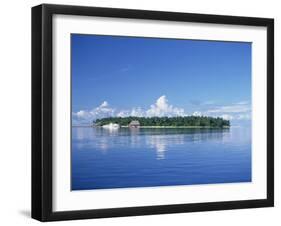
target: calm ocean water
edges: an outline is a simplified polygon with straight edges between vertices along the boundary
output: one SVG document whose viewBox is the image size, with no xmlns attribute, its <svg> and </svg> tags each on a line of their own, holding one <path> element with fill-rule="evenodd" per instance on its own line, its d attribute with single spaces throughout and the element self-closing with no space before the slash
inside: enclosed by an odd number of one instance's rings
<svg viewBox="0 0 281 226">
<path fill-rule="evenodd" d="M 111 130 L 99 128 L 81 127 L 72 127 L 72 190 L 117 188 L 180 185 L 243 182 L 251 182 L 251 128 L 209 129 L 136 129 L 122 128 L 118 130 Z"/>
</svg>

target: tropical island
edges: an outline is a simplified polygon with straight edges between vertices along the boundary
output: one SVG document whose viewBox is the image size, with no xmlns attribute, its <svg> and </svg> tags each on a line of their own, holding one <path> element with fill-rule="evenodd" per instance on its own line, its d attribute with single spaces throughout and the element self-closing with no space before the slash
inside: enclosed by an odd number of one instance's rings
<svg viewBox="0 0 281 226">
<path fill-rule="evenodd" d="M 131 116 L 127 117 L 109 117 L 105 118 L 97 119 L 93 121 L 93 125 L 97 127 L 111 128 L 118 127 L 143 128 L 226 128 L 230 127 L 230 121 L 219 117 L 199 116 L 193 116 L 171 117 L 138 117 Z"/>
</svg>

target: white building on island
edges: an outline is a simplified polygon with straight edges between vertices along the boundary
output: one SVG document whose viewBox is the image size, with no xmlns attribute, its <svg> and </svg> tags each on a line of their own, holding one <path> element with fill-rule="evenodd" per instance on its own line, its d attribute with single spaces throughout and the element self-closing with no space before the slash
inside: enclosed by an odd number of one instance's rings
<svg viewBox="0 0 281 226">
<path fill-rule="evenodd" d="M 113 129 L 111 130 L 115 129 L 119 129 L 120 127 L 120 125 L 115 123 L 111 123 L 101 126 L 106 129 Z"/>
</svg>

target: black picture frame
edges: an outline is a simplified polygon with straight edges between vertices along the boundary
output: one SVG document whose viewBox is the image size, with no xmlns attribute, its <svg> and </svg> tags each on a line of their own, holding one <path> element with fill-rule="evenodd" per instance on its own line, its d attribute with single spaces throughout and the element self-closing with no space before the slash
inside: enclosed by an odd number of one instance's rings
<svg viewBox="0 0 281 226">
<path fill-rule="evenodd" d="M 173 213 L 203 211 L 236 209 L 265 207 L 274 206 L 274 20 L 266 18 L 243 17 L 169 12 L 137 10 L 127 9 L 72 6 L 43 4 L 32 8 L 32 218 L 42 221 L 49 221 L 114 217 Z M 155 206 L 85 210 L 79 210 L 55 212 L 52 209 L 52 109 L 52 17 L 56 14 L 92 16 L 120 18 L 127 18 L 155 20 L 188 22 L 236 25 L 259 26 L 267 27 L 267 199 L 216 202 L 187 204 L 175 204 Z"/>
</svg>

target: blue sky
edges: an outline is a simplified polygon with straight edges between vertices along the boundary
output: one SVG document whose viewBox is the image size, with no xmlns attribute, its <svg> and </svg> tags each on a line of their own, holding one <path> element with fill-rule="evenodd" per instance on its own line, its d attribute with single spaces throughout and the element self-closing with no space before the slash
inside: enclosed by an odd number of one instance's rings
<svg viewBox="0 0 281 226">
<path fill-rule="evenodd" d="M 251 43 L 227 42 L 147 38 L 121 37 L 115 36 L 87 35 L 71 34 L 72 63 L 72 101 L 73 121 L 78 123 L 90 121 L 96 118 L 111 116 L 126 116 L 130 115 L 141 116 L 203 115 L 218 116 L 235 121 L 242 121 L 249 120 L 251 115 Z"/>
</svg>

